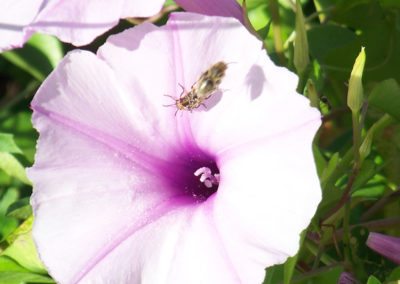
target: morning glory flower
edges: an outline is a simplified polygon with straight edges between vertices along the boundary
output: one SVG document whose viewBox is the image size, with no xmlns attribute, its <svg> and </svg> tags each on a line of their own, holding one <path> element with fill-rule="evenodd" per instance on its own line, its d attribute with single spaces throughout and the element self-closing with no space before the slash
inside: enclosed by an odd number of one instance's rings
<svg viewBox="0 0 400 284">
<path fill-rule="evenodd" d="M 400 265 L 400 238 L 373 232 L 370 232 L 366 243 L 369 248 L 382 255 L 394 262 Z"/>
<path fill-rule="evenodd" d="M 151 16 L 159 12 L 165 0 L 153 0 L 149 1 L 135 0 L 117 0 L 111 1 L 89 0 L 82 1 L 78 0 L 7 0 L 2 0 L 0 6 L 0 51 L 22 46 L 25 41 L 27 41 L 34 32 L 39 32 L 57 36 L 60 40 L 80 46 L 90 43 L 94 38 L 108 30 L 117 24 L 120 18 L 133 17 L 146 17 Z"/>
<path fill-rule="evenodd" d="M 158 27 L 149 23 L 142 24 L 109 38 L 96 55 L 82 50 L 70 52 L 44 82 L 32 101 L 34 127 L 40 132 L 35 162 L 28 174 L 34 185 L 31 201 L 35 218 L 33 235 L 40 256 L 52 277 L 60 283 L 261 283 L 267 266 L 283 262 L 298 251 L 300 233 L 309 223 L 322 196 L 311 149 L 312 140 L 320 124 L 320 112 L 310 107 L 307 99 L 296 93 L 297 77 L 284 68 L 277 67 L 268 57 L 259 40 L 249 33 L 241 23 L 233 18 L 204 16 L 190 13 L 172 13 L 166 26 Z M 226 62 L 227 68 L 218 87 L 197 109 L 176 111 L 176 101 L 188 95 L 206 70 L 218 62 Z"/>
</svg>

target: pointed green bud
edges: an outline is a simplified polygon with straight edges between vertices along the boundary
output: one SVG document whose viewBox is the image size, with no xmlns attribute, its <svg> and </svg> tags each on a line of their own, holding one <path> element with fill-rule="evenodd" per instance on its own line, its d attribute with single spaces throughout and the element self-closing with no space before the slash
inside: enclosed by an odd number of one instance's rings
<svg viewBox="0 0 400 284">
<path fill-rule="evenodd" d="M 296 0 L 296 36 L 294 42 L 294 64 L 298 74 L 302 74 L 305 70 L 309 63 L 309 50 L 307 37 L 305 25 L 305 21 L 300 2 L 300 0 Z"/>
<path fill-rule="evenodd" d="M 353 113 L 359 113 L 363 103 L 363 94 L 362 77 L 366 59 L 366 55 L 363 46 L 361 51 L 356 59 L 350 76 L 348 92 L 347 103 L 349 107 Z"/>
</svg>

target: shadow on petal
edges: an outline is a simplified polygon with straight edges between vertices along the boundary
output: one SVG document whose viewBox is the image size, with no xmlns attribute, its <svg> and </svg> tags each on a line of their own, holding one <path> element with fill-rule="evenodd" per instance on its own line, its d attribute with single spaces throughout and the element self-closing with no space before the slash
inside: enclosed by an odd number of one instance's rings
<svg viewBox="0 0 400 284">
<path fill-rule="evenodd" d="M 263 90 L 264 83 L 266 79 L 263 69 L 259 66 L 258 65 L 254 65 L 250 68 L 249 72 L 246 77 L 246 84 L 248 84 L 250 88 L 250 92 L 251 100 L 254 100 L 262 94 Z"/>
</svg>

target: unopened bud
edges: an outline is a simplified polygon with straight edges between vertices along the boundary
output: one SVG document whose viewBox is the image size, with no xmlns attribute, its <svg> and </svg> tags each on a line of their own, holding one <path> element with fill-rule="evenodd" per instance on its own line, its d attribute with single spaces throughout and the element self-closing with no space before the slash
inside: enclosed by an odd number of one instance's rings
<svg viewBox="0 0 400 284">
<path fill-rule="evenodd" d="M 359 113 L 363 103 L 363 94 L 362 77 L 366 59 L 366 55 L 363 46 L 361 51 L 356 59 L 350 76 L 348 92 L 347 101 L 348 106 L 353 113 Z"/>
</svg>

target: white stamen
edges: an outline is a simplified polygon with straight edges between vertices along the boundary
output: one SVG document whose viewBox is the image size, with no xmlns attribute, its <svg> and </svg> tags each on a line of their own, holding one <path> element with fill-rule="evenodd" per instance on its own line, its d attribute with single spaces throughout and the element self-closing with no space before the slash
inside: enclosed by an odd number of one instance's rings
<svg viewBox="0 0 400 284">
<path fill-rule="evenodd" d="M 211 181 L 210 180 L 206 180 L 205 179 L 204 184 L 207 188 L 211 188 L 213 185 Z"/>
<path fill-rule="evenodd" d="M 208 176 L 206 174 L 202 174 L 200 178 L 200 181 L 203 182 L 206 180 L 207 180 Z"/>
<path fill-rule="evenodd" d="M 211 171 L 208 167 L 203 167 L 201 168 L 200 168 L 194 172 L 194 175 L 197 176 L 201 175 L 199 180 L 208 188 L 210 188 L 214 185 L 218 185 L 220 180 L 220 174 L 215 174 L 213 175 Z"/>
<path fill-rule="evenodd" d="M 193 175 L 198 176 L 204 172 L 204 167 L 200 168 L 193 173 L 195 174 Z"/>
</svg>

